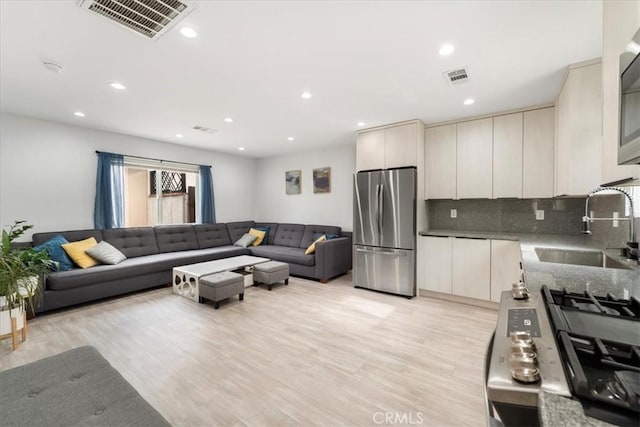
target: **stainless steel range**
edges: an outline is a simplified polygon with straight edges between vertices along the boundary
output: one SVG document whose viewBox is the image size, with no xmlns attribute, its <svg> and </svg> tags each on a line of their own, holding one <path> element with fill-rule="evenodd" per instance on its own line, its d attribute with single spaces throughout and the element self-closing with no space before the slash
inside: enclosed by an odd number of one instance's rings
<svg viewBox="0 0 640 427">
<path fill-rule="evenodd" d="M 486 391 L 490 415 L 495 413 L 505 426 L 538 425 L 538 395 L 541 390 L 575 399 L 582 404 L 585 414 L 617 425 L 640 425 L 640 301 L 633 297 L 629 300 L 620 300 L 611 296 L 597 297 L 589 293 L 575 293 L 550 289 L 544 286 L 540 292 L 530 293 L 521 282 L 510 292 L 503 292 L 496 330 L 487 354 L 486 367 Z"/>
</svg>

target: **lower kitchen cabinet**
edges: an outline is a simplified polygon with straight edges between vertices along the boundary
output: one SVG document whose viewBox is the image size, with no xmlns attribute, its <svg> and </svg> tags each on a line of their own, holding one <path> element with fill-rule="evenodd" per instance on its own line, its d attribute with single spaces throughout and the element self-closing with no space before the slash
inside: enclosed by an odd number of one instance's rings
<svg viewBox="0 0 640 427">
<path fill-rule="evenodd" d="M 427 290 L 449 294 L 452 294 L 452 244 L 453 238 L 447 237 L 421 236 L 418 243 L 418 269 L 417 273 L 418 287 Z"/>
<path fill-rule="evenodd" d="M 439 293 L 483 300 L 499 302 L 502 291 L 511 289 L 511 284 L 518 281 L 521 277 L 521 254 L 519 241 L 513 241 L 465 238 L 458 237 L 420 236 L 418 240 L 417 265 L 417 279 L 419 288 Z"/>
<path fill-rule="evenodd" d="M 452 295 L 488 300 L 490 299 L 491 263 L 491 257 L 490 240 L 484 239 L 454 238 L 452 248 Z"/>
<path fill-rule="evenodd" d="M 512 284 L 517 282 L 522 278 L 521 263 L 521 254 L 520 245 L 518 241 L 491 240 L 491 285 L 490 300 L 496 302 L 500 302 L 501 292 L 512 289 Z"/>
</svg>

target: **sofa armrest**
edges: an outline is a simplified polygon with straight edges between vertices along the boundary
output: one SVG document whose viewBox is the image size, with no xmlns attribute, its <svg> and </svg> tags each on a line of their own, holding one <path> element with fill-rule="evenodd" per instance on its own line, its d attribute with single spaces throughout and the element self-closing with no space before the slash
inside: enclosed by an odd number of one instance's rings
<svg viewBox="0 0 640 427">
<path fill-rule="evenodd" d="M 316 271 L 320 281 L 326 283 L 329 279 L 348 272 L 352 266 L 352 245 L 350 237 L 342 237 L 320 242 L 316 244 Z"/>
</svg>

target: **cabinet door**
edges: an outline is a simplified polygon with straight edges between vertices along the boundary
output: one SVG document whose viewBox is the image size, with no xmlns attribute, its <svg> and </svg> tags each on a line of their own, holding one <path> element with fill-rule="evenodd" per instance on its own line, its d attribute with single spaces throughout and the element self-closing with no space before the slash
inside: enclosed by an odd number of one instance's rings
<svg viewBox="0 0 640 427">
<path fill-rule="evenodd" d="M 410 166 L 417 166 L 417 125 L 414 123 L 398 126 L 385 129 L 385 162 L 386 168 L 392 168 Z"/>
<path fill-rule="evenodd" d="M 602 68 L 600 63 L 577 67 L 570 70 L 561 91 L 556 104 L 557 110 L 556 172 L 557 176 L 556 195 L 583 195 L 598 186 L 601 182 L 602 150 L 602 90 L 601 86 Z"/>
<path fill-rule="evenodd" d="M 455 123 L 450 125 L 440 126 L 426 129 L 425 166 L 426 166 L 425 177 L 425 199 L 456 199 L 456 142 L 457 128 Z"/>
<path fill-rule="evenodd" d="M 522 167 L 523 145 L 523 113 L 516 113 L 507 115 L 494 117 L 493 120 L 493 198 L 522 198 Z"/>
<path fill-rule="evenodd" d="M 553 198 L 554 180 L 554 107 L 524 112 L 523 158 L 522 185 L 523 189 L 522 198 Z"/>
<path fill-rule="evenodd" d="M 478 239 L 454 238 L 452 253 L 453 257 L 452 264 L 452 293 L 455 295 L 486 300 L 490 300 L 490 282 L 491 278 L 490 271 L 491 257 L 490 240 Z"/>
<path fill-rule="evenodd" d="M 521 278 L 521 252 L 519 242 L 515 241 L 491 240 L 491 301 L 500 302 L 501 292 L 512 289 L 512 284 L 518 282 Z"/>
<path fill-rule="evenodd" d="M 422 289 L 449 294 L 452 292 L 452 238 L 446 237 L 420 236 L 418 240 L 418 287 Z"/>
<path fill-rule="evenodd" d="M 493 118 L 486 118 L 457 124 L 457 195 L 458 199 L 471 198 L 492 198 L 492 136 Z"/>
<path fill-rule="evenodd" d="M 356 161 L 357 171 L 365 170 L 380 169 L 385 168 L 385 132 L 383 128 L 382 130 L 378 130 L 360 133 L 357 137 L 357 144 Z"/>
</svg>

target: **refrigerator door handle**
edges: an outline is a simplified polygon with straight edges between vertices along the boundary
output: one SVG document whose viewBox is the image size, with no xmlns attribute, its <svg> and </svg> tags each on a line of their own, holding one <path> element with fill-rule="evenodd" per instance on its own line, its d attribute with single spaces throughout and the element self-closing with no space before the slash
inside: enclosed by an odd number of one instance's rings
<svg viewBox="0 0 640 427">
<path fill-rule="evenodd" d="M 407 253 L 403 251 L 387 251 L 366 249 L 360 248 L 356 248 L 357 253 L 358 252 L 365 253 L 371 253 L 380 255 L 393 256 L 407 256 Z"/>
<path fill-rule="evenodd" d="M 382 183 L 379 187 L 378 194 L 378 227 L 380 235 L 382 235 L 384 223 L 384 186 Z"/>
</svg>

